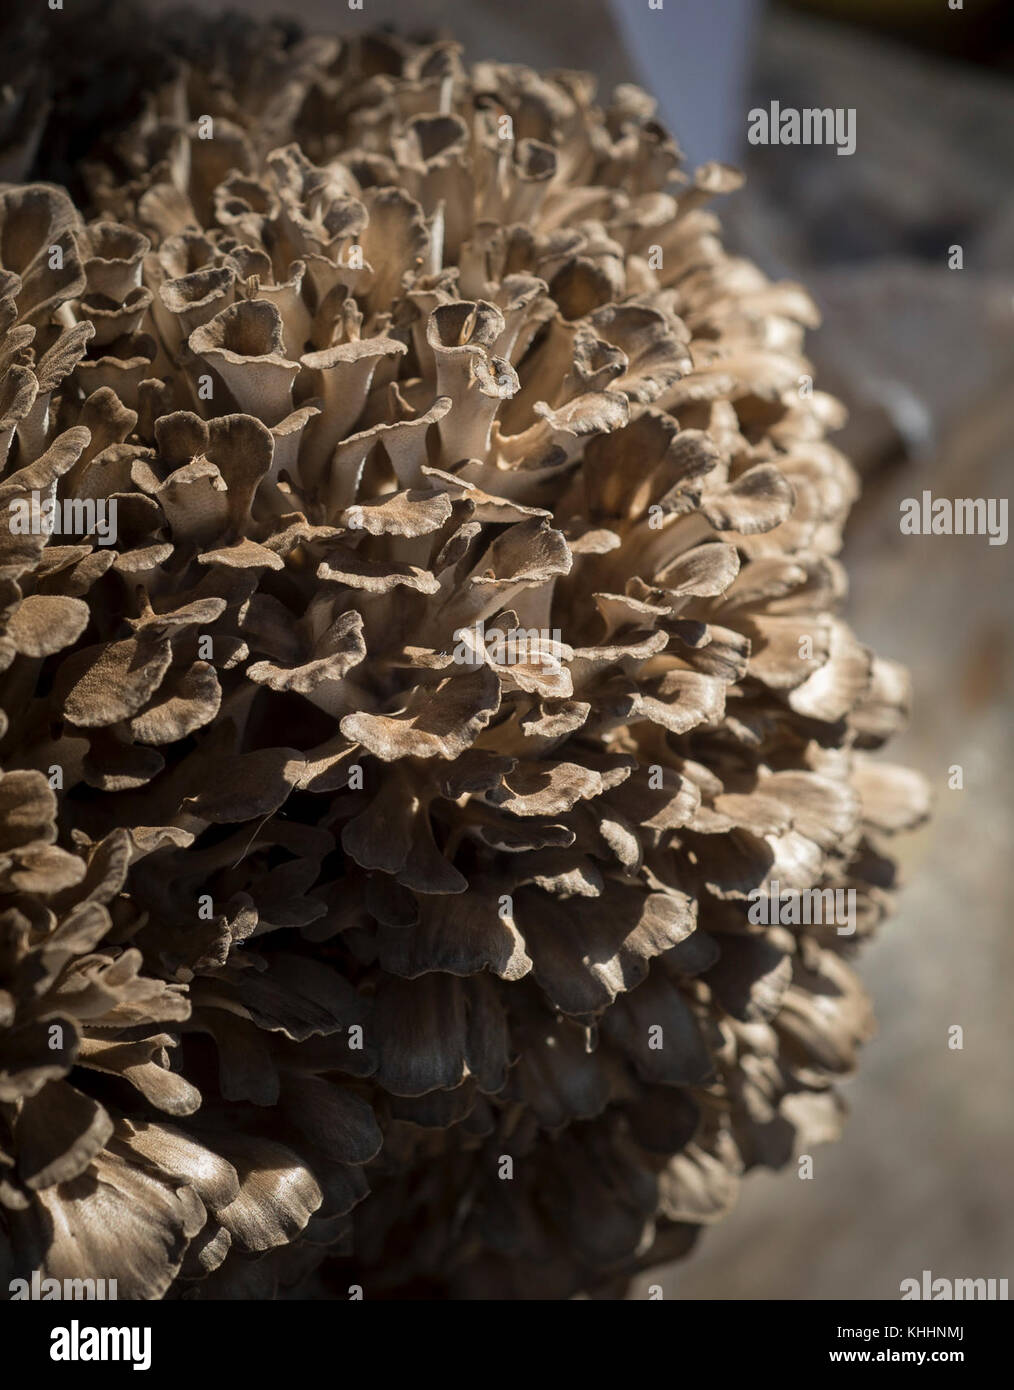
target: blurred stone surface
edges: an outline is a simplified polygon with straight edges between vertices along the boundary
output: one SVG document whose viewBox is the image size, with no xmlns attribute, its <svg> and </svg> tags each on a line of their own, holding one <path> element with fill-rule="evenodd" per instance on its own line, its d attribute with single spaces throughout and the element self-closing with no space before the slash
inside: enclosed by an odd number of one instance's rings
<svg viewBox="0 0 1014 1390">
<path fill-rule="evenodd" d="M 856 152 L 843 157 L 826 147 L 750 147 L 745 162 L 747 188 L 722 211 L 732 240 L 771 274 L 802 279 L 824 313 L 824 328 L 810 339 L 821 385 L 842 397 L 850 407 L 850 423 L 838 440 L 865 474 L 899 449 L 925 453 L 976 399 L 1012 379 L 1014 365 L 1014 84 L 992 74 L 924 55 L 851 29 L 773 12 L 762 26 L 753 81 L 744 105 L 849 108 L 856 110 Z M 953 246 L 961 247 L 964 269 L 948 268 Z"/>
</svg>

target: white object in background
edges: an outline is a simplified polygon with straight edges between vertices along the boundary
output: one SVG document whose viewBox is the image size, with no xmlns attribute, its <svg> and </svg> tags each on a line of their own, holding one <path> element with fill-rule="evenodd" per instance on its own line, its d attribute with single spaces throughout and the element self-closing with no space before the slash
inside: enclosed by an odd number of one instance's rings
<svg viewBox="0 0 1014 1390">
<path fill-rule="evenodd" d="M 760 0 L 663 0 L 661 9 L 651 8 L 648 0 L 609 0 L 629 52 L 641 73 L 641 84 L 658 99 L 660 118 L 677 138 L 691 165 L 710 160 L 739 163 L 744 145 L 747 121 L 749 65 Z"/>
</svg>

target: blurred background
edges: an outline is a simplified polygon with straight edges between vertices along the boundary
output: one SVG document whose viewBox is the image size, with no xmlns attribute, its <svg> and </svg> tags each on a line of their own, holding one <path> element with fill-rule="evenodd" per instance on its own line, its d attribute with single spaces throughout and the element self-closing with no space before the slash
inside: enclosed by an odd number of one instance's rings
<svg viewBox="0 0 1014 1390">
<path fill-rule="evenodd" d="M 844 1088 L 852 1114 L 842 1143 L 816 1152 L 814 1181 L 757 1172 L 745 1183 L 738 1211 L 702 1239 L 689 1261 L 641 1278 L 632 1296 L 661 1281 L 667 1298 L 895 1299 L 905 1277 L 1014 1277 L 1014 1024 L 1014 927 L 1009 890 L 1012 843 L 1010 725 L 1012 636 L 1010 548 L 975 537 L 900 536 L 899 502 L 930 488 L 934 496 L 1006 497 L 1014 447 L 1014 10 L 1009 0 L 664 0 L 660 10 L 641 0 L 364 0 L 363 12 L 350 12 L 345 0 L 203 0 L 202 12 L 228 7 L 331 31 L 389 23 L 418 34 L 454 33 L 471 57 L 589 69 L 606 97 L 615 83 L 634 80 L 651 90 L 692 161 L 719 158 L 744 167 L 747 186 L 719 207 L 729 243 L 775 276 L 802 280 L 820 304 L 825 324 L 809 341 L 819 384 L 846 402 L 851 420 L 836 442 L 854 458 L 865 488 L 850 524 L 844 558 L 851 576 L 850 620 L 862 640 L 910 667 L 916 694 L 911 728 L 888 755 L 923 770 L 937 794 L 933 822 L 898 846 L 907 884 L 897 913 L 858 962 L 881 1021 L 857 1078 Z M 848 158 L 827 147 L 747 146 L 747 111 L 774 100 L 783 106 L 855 108 L 857 146 Z M 948 1029 L 964 1028 L 964 1050 L 948 1049 Z M 964 790 L 948 789 L 952 765 L 962 767 Z M 948 268 L 954 246 L 962 248 L 963 269 Z"/>
</svg>

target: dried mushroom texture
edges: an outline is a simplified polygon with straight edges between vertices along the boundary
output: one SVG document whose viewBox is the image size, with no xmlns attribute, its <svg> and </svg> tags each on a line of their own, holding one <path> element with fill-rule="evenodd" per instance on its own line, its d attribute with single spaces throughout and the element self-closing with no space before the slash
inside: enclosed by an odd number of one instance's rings
<svg viewBox="0 0 1014 1390">
<path fill-rule="evenodd" d="M 129 126 L 111 133 L 85 165 L 86 210 L 54 184 L 0 188 L 0 507 L 2 769 L 0 784 L 0 1264 L 12 1274 L 117 1278 L 121 1297 L 323 1295 L 357 1281 L 374 1295 L 547 1296 L 621 1286 L 635 1268 L 680 1254 L 733 1204 L 741 1173 L 836 1134 L 842 1108 L 834 1090 L 872 1028 L 868 1003 L 846 960 L 885 912 L 894 874 L 884 841 L 926 812 L 920 779 L 868 757 L 897 728 L 908 697 L 904 673 L 865 649 L 840 617 L 846 582 L 835 556 L 856 486 L 849 464 L 824 438 L 841 413 L 829 397 L 798 392 L 811 300 L 724 252 L 709 201 L 738 182 L 719 165 L 686 174 L 646 95 L 626 86 L 602 109 L 586 76 L 463 62 L 454 43 L 311 39 L 211 25 Z M 758 894 L 813 894 L 851 893 L 851 923 L 755 918 Z"/>
</svg>

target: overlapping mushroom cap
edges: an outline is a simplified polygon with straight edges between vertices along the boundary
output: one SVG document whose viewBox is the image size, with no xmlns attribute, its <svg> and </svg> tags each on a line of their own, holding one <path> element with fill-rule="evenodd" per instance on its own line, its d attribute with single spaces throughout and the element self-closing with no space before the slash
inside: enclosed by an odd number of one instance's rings
<svg viewBox="0 0 1014 1390">
<path fill-rule="evenodd" d="M 719 165 L 687 177 L 645 94 L 625 87 L 600 111 L 586 76 L 462 62 L 457 47 L 379 39 L 295 42 L 264 29 L 245 48 L 211 27 L 189 61 L 88 172 L 91 221 L 52 185 L 0 189 L 0 507 L 54 500 L 79 535 L 0 530 L 3 611 L 0 992 L 0 1260 L 12 1269 L 121 1278 L 120 1296 L 270 1294 L 285 1289 L 563 1297 L 684 1249 L 731 1206 L 741 1172 L 836 1133 L 841 1106 L 832 1088 L 871 1029 L 868 1003 L 844 959 L 882 916 L 893 873 L 881 840 L 925 813 L 915 776 L 867 758 L 898 726 L 908 696 L 903 672 L 863 648 L 839 616 L 846 584 L 835 555 L 856 485 L 849 464 L 823 438 L 840 407 L 807 389 L 801 336 L 816 317 L 806 294 L 725 253 L 707 200 L 738 182 Z M 751 923 L 751 894 L 854 888 L 859 929 Z M 531 633 L 521 655 L 497 637 Z"/>
</svg>

